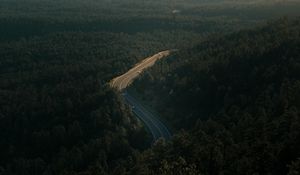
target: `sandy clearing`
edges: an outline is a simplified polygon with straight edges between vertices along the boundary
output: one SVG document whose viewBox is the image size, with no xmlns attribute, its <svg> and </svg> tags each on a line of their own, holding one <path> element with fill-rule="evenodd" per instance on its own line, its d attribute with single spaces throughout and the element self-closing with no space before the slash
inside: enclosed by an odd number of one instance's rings
<svg viewBox="0 0 300 175">
<path fill-rule="evenodd" d="M 140 62 L 135 65 L 135 66 L 125 73 L 111 80 L 109 84 L 110 84 L 111 87 L 121 91 L 130 85 L 134 80 L 136 78 L 145 70 L 150 67 L 154 65 L 157 60 L 164 58 L 170 55 L 174 50 L 165 50 L 167 51 L 162 51 L 150 57 L 148 57 L 144 59 Z"/>
</svg>

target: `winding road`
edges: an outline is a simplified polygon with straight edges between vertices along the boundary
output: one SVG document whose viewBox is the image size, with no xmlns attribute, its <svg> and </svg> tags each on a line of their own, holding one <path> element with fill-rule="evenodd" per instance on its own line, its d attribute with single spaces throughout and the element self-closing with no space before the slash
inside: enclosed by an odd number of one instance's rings
<svg viewBox="0 0 300 175">
<path fill-rule="evenodd" d="M 158 140 L 159 138 L 163 138 L 166 140 L 170 139 L 172 136 L 172 134 L 168 128 L 163 122 L 158 119 L 160 118 L 152 113 L 135 98 L 125 90 L 144 70 L 154 65 L 157 60 L 164 58 L 168 56 L 173 52 L 177 50 L 167 50 L 158 53 L 150 57 L 144 59 L 144 60 L 137 64 L 127 72 L 117 77 L 110 81 L 110 83 L 109 83 L 111 87 L 116 89 L 121 92 L 123 97 L 128 105 L 131 107 L 132 111 L 144 124 L 150 132 L 152 136 L 154 141 Z"/>
<path fill-rule="evenodd" d="M 173 136 L 172 135 L 167 126 L 160 121 L 157 116 L 156 116 L 148 110 L 135 98 L 127 92 L 125 91 L 122 95 L 126 101 L 129 106 L 131 107 L 132 111 L 146 126 L 151 133 L 154 141 L 158 140 L 159 138 L 163 138 L 167 140 L 171 138 Z"/>
</svg>

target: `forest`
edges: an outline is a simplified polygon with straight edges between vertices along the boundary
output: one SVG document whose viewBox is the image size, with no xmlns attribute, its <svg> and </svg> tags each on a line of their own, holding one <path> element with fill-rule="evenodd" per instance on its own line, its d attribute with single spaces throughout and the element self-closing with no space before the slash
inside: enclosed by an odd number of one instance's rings
<svg viewBox="0 0 300 175">
<path fill-rule="evenodd" d="M 189 49 L 181 51 L 169 60 L 168 64 L 164 63 L 149 70 L 140 80 L 135 82 L 131 89 L 140 95 L 145 102 L 152 106 L 176 128 L 180 131 L 170 143 L 159 145 L 159 151 L 145 152 L 142 156 L 142 165 L 148 168 L 155 173 L 176 174 L 177 166 L 188 167 L 188 171 L 180 174 L 196 173 L 205 174 L 283 174 L 299 172 L 300 152 L 300 122 L 299 118 L 300 100 L 300 54 L 300 20 L 281 19 L 269 25 L 256 29 L 243 31 L 205 41 Z M 157 159 L 162 162 L 157 165 Z"/>
<path fill-rule="evenodd" d="M 151 1 L 123 0 L 0 0 L 0 175 L 139 175 L 143 174 L 180 175 L 284 174 L 295 175 L 300 173 L 300 20 L 300 3 L 293 0 L 281 1 L 253 0 L 249 1 L 239 0 L 235 1 L 225 0 Z M 112 78 L 125 72 L 142 59 L 166 49 L 179 49 L 168 58 L 159 61 L 156 65 L 145 72 L 128 90 L 152 109 L 156 111 L 164 121 L 168 122 L 174 131 L 174 137 L 168 141 L 160 139 L 153 144 L 151 136 L 143 124 L 125 103 L 120 93 L 109 87 L 108 83 Z"/>
</svg>

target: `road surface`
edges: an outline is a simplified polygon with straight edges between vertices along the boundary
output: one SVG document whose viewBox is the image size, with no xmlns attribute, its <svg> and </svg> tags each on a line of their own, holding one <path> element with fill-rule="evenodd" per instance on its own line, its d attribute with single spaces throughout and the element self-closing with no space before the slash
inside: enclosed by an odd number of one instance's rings
<svg viewBox="0 0 300 175">
<path fill-rule="evenodd" d="M 145 59 L 139 63 L 137 64 L 127 72 L 126 73 L 119 76 L 110 81 L 110 86 L 117 89 L 117 90 L 121 91 L 130 85 L 133 81 L 136 78 L 146 69 L 154 65 L 157 60 L 161 59 L 170 55 L 171 53 L 172 52 L 176 50 L 167 50 L 158 53 L 152 56 Z"/>
<path fill-rule="evenodd" d="M 170 131 L 167 126 L 162 123 L 158 118 L 157 116 L 156 116 L 148 110 L 135 98 L 127 92 L 126 91 L 122 93 L 122 95 L 126 101 L 126 102 L 131 108 L 133 113 L 141 120 L 151 133 L 153 137 L 153 141 L 155 141 L 159 139 L 160 138 L 164 138 L 165 140 L 169 140 L 172 136 L 171 132 Z"/>
<path fill-rule="evenodd" d="M 163 138 L 167 140 L 171 138 L 172 134 L 168 128 L 164 123 L 159 120 L 159 117 L 156 116 L 148 110 L 136 99 L 125 90 L 125 88 L 129 86 L 133 81 L 136 78 L 146 69 L 154 65 L 156 61 L 168 56 L 173 52 L 177 50 L 167 50 L 158 53 L 150 57 L 144 59 L 144 60 L 137 64 L 127 72 L 124 74 L 117 77 L 110 81 L 110 83 L 109 83 L 111 87 L 116 89 L 122 93 L 122 95 L 132 110 L 133 113 L 141 120 L 151 133 L 153 137 L 153 141 L 155 141 L 160 138 Z"/>
</svg>

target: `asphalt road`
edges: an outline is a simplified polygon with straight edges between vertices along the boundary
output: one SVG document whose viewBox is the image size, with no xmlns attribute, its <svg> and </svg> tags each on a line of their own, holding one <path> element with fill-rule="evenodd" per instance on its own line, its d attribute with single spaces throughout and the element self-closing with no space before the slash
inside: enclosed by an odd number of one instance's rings
<svg viewBox="0 0 300 175">
<path fill-rule="evenodd" d="M 148 110 L 136 99 L 125 90 L 134 80 L 136 78 L 146 69 L 154 65 L 157 60 L 164 58 L 168 56 L 173 52 L 178 50 L 173 49 L 175 50 L 168 50 L 160 52 L 143 60 L 137 64 L 135 66 L 125 73 L 117 77 L 110 81 L 110 85 L 111 87 L 116 89 L 122 93 L 122 95 L 126 101 L 126 102 L 131 108 L 133 113 L 144 123 L 147 128 L 151 133 L 153 137 L 153 141 L 155 141 L 160 138 L 163 138 L 167 140 L 171 138 L 172 134 L 168 128 L 164 123 L 159 120 L 159 117 L 155 115 Z"/>
<path fill-rule="evenodd" d="M 171 132 L 170 131 L 167 126 L 163 124 L 163 122 L 159 120 L 160 119 L 148 110 L 135 98 L 126 91 L 125 90 L 122 94 L 122 95 L 126 101 L 127 104 L 131 107 L 132 111 L 145 125 L 151 133 L 153 137 L 153 141 L 155 141 L 159 139 L 159 138 L 163 138 L 166 140 L 170 139 L 172 136 Z"/>
</svg>

